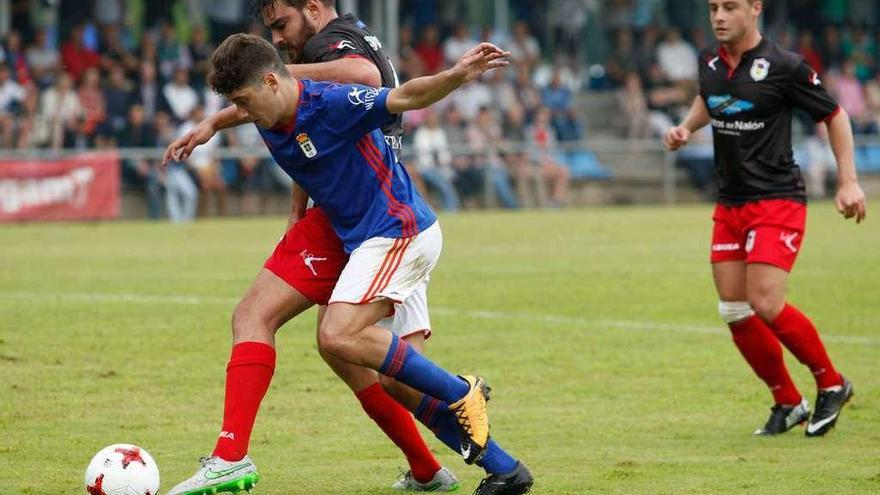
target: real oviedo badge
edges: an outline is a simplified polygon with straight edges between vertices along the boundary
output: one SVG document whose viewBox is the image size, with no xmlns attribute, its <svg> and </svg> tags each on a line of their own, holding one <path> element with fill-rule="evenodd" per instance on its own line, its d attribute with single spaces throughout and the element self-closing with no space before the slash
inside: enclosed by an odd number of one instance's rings
<svg viewBox="0 0 880 495">
<path fill-rule="evenodd" d="M 307 158 L 314 158 L 317 154 L 317 150 L 313 143 L 309 137 L 306 133 L 302 132 L 296 136 L 296 140 L 302 150 L 304 154 Z"/>
</svg>

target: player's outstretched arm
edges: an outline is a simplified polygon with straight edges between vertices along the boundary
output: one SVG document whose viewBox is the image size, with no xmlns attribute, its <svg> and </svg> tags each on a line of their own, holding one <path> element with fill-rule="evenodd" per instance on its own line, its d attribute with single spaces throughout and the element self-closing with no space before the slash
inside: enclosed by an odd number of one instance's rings
<svg viewBox="0 0 880 495">
<path fill-rule="evenodd" d="M 326 62 L 303 64 L 286 65 L 288 72 L 297 79 L 307 79 L 317 81 L 332 81 L 344 84 L 360 84 L 373 87 L 378 87 L 382 85 L 381 74 L 377 66 L 365 58 L 355 57 L 347 57 Z"/>
<path fill-rule="evenodd" d="M 389 113 L 396 114 L 409 110 L 424 108 L 440 100 L 453 91 L 464 84 L 475 79 L 488 70 L 507 66 L 510 53 L 501 49 L 493 44 L 484 42 L 479 44 L 464 54 L 454 67 L 434 75 L 413 79 L 390 91 L 387 97 L 386 106 Z"/>
<path fill-rule="evenodd" d="M 685 118 L 679 126 L 673 127 L 668 131 L 664 139 L 664 143 L 668 150 L 675 151 L 686 145 L 689 141 L 692 134 L 706 125 L 710 122 L 710 117 L 705 102 L 699 94 L 695 99 L 688 113 Z"/>
<path fill-rule="evenodd" d="M 247 119 L 241 117 L 234 105 L 223 109 L 199 123 L 183 136 L 174 141 L 167 147 L 163 156 L 162 167 L 167 166 L 169 161 L 183 161 L 187 159 L 195 148 L 211 139 L 215 133 L 223 129 L 247 123 Z"/>
<path fill-rule="evenodd" d="M 865 195 L 858 182 L 854 159 L 854 142 L 849 115 L 841 108 L 838 113 L 827 123 L 830 143 L 836 159 L 838 171 L 838 189 L 835 199 L 836 208 L 847 219 L 855 217 L 858 224 L 866 218 L 866 204 Z"/>
</svg>

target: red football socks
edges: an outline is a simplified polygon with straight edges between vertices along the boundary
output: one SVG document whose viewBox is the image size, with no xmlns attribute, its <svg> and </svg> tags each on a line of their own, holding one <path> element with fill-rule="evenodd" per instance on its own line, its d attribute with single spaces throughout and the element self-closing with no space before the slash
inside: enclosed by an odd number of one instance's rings
<svg viewBox="0 0 880 495">
<path fill-rule="evenodd" d="M 242 342 L 233 347 L 230 360 L 227 366 L 223 427 L 212 455 L 228 461 L 238 461 L 247 454 L 249 442 L 256 416 L 263 398 L 270 384 L 274 371 L 276 359 L 275 349 L 270 345 L 259 342 Z"/>
<path fill-rule="evenodd" d="M 798 360 L 809 368 L 814 375 L 818 388 L 823 389 L 841 385 L 843 381 L 841 376 L 835 369 L 819 336 L 817 330 L 810 319 L 793 306 L 786 304 L 782 311 L 770 325 L 773 332 L 782 343 Z"/>
<path fill-rule="evenodd" d="M 360 391 L 355 394 L 365 411 L 378 425 L 393 442 L 399 447 L 406 457 L 415 480 L 421 483 L 426 483 L 430 481 L 441 467 L 429 449 L 417 428 L 413 418 L 409 411 L 387 394 L 380 384 L 376 383 Z"/>
<path fill-rule="evenodd" d="M 770 389 L 776 403 L 786 405 L 798 405 L 801 401 L 802 397 L 793 382 L 784 363 L 781 345 L 766 324 L 755 314 L 746 319 L 729 325 L 735 344 L 758 377 L 762 379 Z"/>
</svg>

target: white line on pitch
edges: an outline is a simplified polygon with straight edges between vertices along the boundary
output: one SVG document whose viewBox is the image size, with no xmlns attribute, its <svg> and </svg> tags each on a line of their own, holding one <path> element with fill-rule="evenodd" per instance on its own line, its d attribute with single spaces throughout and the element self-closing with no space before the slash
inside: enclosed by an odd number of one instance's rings
<svg viewBox="0 0 880 495">
<path fill-rule="evenodd" d="M 580 317 L 539 313 L 508 311 L 474 310 L 463 310 L 452 308 L 434 306 L 430 308 L 432 314 L 458 316 L 476 319 L 495 320 L 529 321 L 537 323 L 583 327 L 597 327 L 631 331 L 656 331 L 677 333 L 723 335 L 728 332 L 720 326 L 697 325 L 684 323 L 666 323 L 644 320 L 623 320 Z M 168 304 L 191 305 L 216 304 L 233 305 L 240 299 L 232 297 L 171 294 L 98 293 L 94 292 L 42 292 L 0 291 L 0 299 L 30 299 L 89 302 L 119 302 L 139 304 Z M 880 339 L 868 337 L 840 335 L 822 333 L 823 340 L 833 343 L 872 346 L 880 346 Z"/>
</svg>

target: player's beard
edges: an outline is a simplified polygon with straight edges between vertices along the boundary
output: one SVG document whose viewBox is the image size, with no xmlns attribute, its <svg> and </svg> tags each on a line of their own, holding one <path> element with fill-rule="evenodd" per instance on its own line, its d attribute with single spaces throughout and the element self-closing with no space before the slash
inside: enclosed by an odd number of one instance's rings
<svg viewBox="0 0 880 495">
<path fill-rule="evenodd" d="M 297 64 L 301 62 L 305 46 L 311 38 L 317 34 L 317 28 L 309 24 L 307 21 L 303 20 L 300 29 L 303 33 L 302 43 L 298 46 L 293 46 L 284 41 L 279 47 L 279 52 L 288 64 Z"/>
<path fill-rule="evenodd" d="M 302 56 L 302 50 L 297 50 L 291 47 L 286 46 L 283 48 L 279 48 L 279 53 L 286 64 L 297 64 L 301 62 Z"/>
</svg>

